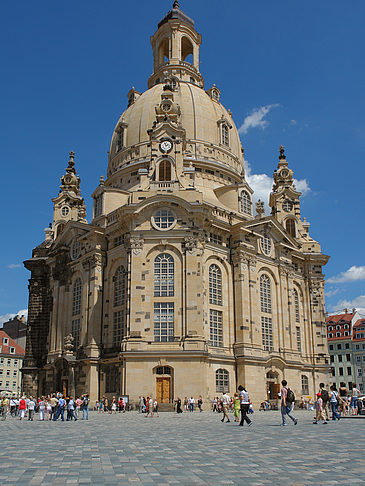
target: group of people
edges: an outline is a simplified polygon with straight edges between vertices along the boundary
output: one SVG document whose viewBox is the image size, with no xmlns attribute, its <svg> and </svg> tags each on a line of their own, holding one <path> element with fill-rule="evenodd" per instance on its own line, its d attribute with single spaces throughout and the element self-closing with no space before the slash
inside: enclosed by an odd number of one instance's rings
<svg viewBox="0 0 365 486">
<path fill-rule="evenodd" d="M 139 413 L 144 413 L 146 418 L 150 417 L 152 418 L 155 414 L 158 418 L 159 416 L 158 405 L 158 401 L 151 396 L 147 396 L 147 398 L 143 396 L 139 396 Z"/>
<path fill-rule="evenodd" d="M 77 421 L 81 416 L 82 410 L 82 419 L 88 420 L 89 416 L 89 398 L 87 394 L 78 397 L 74 400 L 71 396 L 64 397 L 62 393 L 56 393 L 45 397 L 43 396 L 38 398 L 23 396 L 20 398 L 13 397 L 9 399 L 5 395 L 1 400 L 0 404 L 1 408 L 2 420 L 5 420 L 9 412 L 12 417 L 19 417 L 19 420 L 24 420 L 33 421 L 35 413 L 39 413 L 39 421 L 51 420 L 56 421 L 60 418 L 64 422 L 66 413 L 66 421 Z"/>
<path fill-rule="evenodd" d="M 116 411 L 125 413 L 128 408 L 128 404 L 124 401 L 123 397 L 119 397 L 118 401 L 114 395 L 110 403 L 107 397 L 103 396 L 100 400 L 96 401 L 94 409 L 96 411 L 99 413 L 106 413 L 115 414 L 118 412 Z"/>
</svg>

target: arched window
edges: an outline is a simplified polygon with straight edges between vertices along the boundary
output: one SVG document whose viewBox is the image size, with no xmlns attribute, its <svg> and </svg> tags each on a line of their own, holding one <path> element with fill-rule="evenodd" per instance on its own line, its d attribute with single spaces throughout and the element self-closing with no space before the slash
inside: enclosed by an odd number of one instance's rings
<svg viewBox="0 0 365 486">
<path fill-rule="evenodd" d="M 154 265 L 154 297 L 169 297 L 174 296 L 174 259 L 170 254 L 164 253 L 159 255 L 155 258 Z"/>
<path fill-rule="evenodd" d="M 271 313 L 271 284 L 270 279 L 267 275 L 263 274 L 260 278 L 260 294 L 261 312 L 270 313 Z"/>
<path fill-rule="evenodd" d="M 159 164 L 158 179 L 160 181 L 171 181 L 171 175 L 172 173 L 171 168 L 171 164 L 168 160 L 164 160 Z"/>
<path fill-rule="evenodd" d="M 216 392 L 229 392 L 229 373 L 227 370 L 223 369 L 218 369 L 216 372 Z"/>
<path fill-rule="evenodd" d="M 224 122 L 221 126 L 221 141 L 223 145 L 228 146 L 229 146 L 229 128 L 227 124 L 225 123 Z"/>
<path fill-rule="evenodd" d="M 300 314 L 299 299 L 298 292 L 295 288 L 294 290 L 294 300 L 295 314 L 295 318 L 296 322 L 300 322 Z"/>
<path fill-rule="evenodd" d="M 295 221 L 292 219 L 288 219 L 286 222 L 286 230 L 289 235 L 295 238 L 296 236 L 296 228 Z"/>
<path fill-rule="evenodd" d="M 220 268 L 216 264 L 212 264 L 209 268 L 209 303 L 216 305 L 222 305 L 222 273 Z"/>
<path fill-rule="evenodd" d="M 59 224 L 56 229 L 56 238 L 61 235 L 64 229 L 65 224 L 64 226 L 64 224 Z"/>
<path fill-rule="evenodd" d="M 117 131 L 116 142 L 116 152 L 119 152 L 124 146 L 124 128 L 120 128 L 118 132 Z"/>
<path fill-rule="evenodd" d="M 79 278 L 78 277 L 74 284 L 73 291 L 73 298 L 72 315 L 74 316 L 80 314 L 81 310 L 81 300 L 82 286 L 81 279 Z"/>
<path fill-rule="evenodd" d="M 169 60 L 169 42 L 168 38 L 166 38 L 160 43 L 159 48 L 159 64 L 163 64 L 164 62 Z"/>
<path fill-rule="evenodd" d="M 301 378 L 302 391 L 302 395 L 308 395 L 309 393 L 309 381 L 307 376 L 306 375 L 302 375 Z"/>
<path fill-rule="evenodd" d="M 124 267 L 120 265 L 116 271 L 113 278 L 113 307 L 119 307 L 125 304 L 126 284 L 126 273 Z"/>
<path fill-rule="evenodd" d="M 184 37 L 183 36 L 181 43 L 181 60 L 184 61 L 188 62 L 193 65 L 193 46 L 191 42 L 188 38 Z"/>
<path fill-rule="evenodd" d="M 240 197 L 240 212 L 241 212 L 248 215 L 252 215 L 252 203 L 250 194 L 246 191 L 242 191 Z"/>
</svg>

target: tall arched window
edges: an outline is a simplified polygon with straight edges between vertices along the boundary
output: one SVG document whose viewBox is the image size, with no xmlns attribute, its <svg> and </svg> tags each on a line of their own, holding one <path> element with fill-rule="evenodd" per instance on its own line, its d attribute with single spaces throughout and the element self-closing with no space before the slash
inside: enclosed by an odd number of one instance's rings
<svg viewBox="0 0 365 486">
<path fill-rule="evenodd" d="M 221 140 L 223 145 L 228 146 L 229 146 L 229 128 L 227 124 L 226 123 L 222 123 L 221 128 Z"/>
<path fill-rule="evenodd" d="M 271 284 L 270 279 L 267 275 L 263 274 L 262 274 L 260 278 L 260 296 L 261 312 L 270 313 L 271 313 Z"/>
<path fill-rule="evenodd" d="M 309 393 L 309 381 L 307 376 L 306 375 L 302 375 L 301 378 L 302 390 L 302 394 L 304 395 L 308 395 Z"/>
<path fill-rule="evenodd" d="M 229 373 L 227 370 L 223 369 L 218 369 L 216 372 L 216 392 L 229 392 Z"/>
<path fill-rule="evenodd" d="M 73 291 L 73 298 L 72 315 L 74 316 L 80 314 L 81 310 L 81 299 L 82 287 L 81 278 L 77 278 L 77 279 L 74 284 Z"/>
<path fill-rule="evenodd" d="M 300 322 L 300 316 L 299 299 L 298 292 L 295 288 L 294 290 L 294 300 L 295 314 L 295 318 L 296 322 Z"/>
<path fill-rule="evenodd" d="M 295 221 L 292 219 L 288 219 L 286 222 L 286 230 L 289 235 L 295 238 L 296 236 L 296 228 Z"/>
<path fill-rule="evenodd" d="M 126 274 L 124 266 L 119 266 L 116 271 L 113 278 L 113 307 L 118 307 L 124 305 L 125 301 L 126 291 Z"/>
<path fill-rule="evenodd" d="M 209 268 L 209 304 L 222 305 L 222 273 L 220 268 L 216 264 L 212 264 Z"/>
<path fill-rule="evenodd" d="M 242 191 L 240 195 L 240 209 L 239 207 L 240 212 L 244 213 L 245 214 L 252 215 L 252 203 L 250 194 L 246 191 Z"/>
<path fill-rule="evenodd" d="M 162 160 L 159 165 L 158 178 L 159 181 L 171 181 L 171 177 L 172 173 L 171 168 L 171 163 L 167 160 Z"/>
<path fill-rule="evenodd" d="M 155 258 L 154 267 L 154 297 L 169 297 L 174 296 L 174 259 L 170 254 L 164 253 L 159 255 Z"/>
</svg>

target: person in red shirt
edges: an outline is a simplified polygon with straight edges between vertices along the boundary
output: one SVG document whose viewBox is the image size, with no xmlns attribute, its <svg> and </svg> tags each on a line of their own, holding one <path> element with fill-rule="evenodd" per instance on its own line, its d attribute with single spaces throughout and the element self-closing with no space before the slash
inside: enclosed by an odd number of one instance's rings
<svg viewBox="0 0 365 486">
<path fill-rule="evenodd" d="M 26 409 L 26 403 L 24 395 L 19 402 L 20 420 L 22 420 L 24 418 Z"/>
</svg>

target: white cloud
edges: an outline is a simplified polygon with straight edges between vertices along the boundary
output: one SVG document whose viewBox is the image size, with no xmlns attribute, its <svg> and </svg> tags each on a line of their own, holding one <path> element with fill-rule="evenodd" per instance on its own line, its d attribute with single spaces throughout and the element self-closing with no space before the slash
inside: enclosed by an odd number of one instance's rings
<svg viewBox="0 0 365 486">
<path fill-rule="evenodd" d="M 354 308 L 361 314 L 365 315 L 365 295 L 360 295 L 354 299 L 350 301 L 351 300 L 343 300 L 339 301 L 336 305 L 332 306 L 332 314 L 336 311 L 345 309 L 346 308 L 350 311 Z"/>
<path fill-rule="evenodd" d="M 353 266 L 348 269 L 348 270 L 328 279 L 327 280 L 328 283 L 337 283 L 352 282 L 361 280 L 365 280 L 365 266 Z"/>
<path fill-rule="evenodd" d="M 268 121 L 264 119 L 271 109 L 281 106 L 278 104 L 271 104 L 269 105 L 263 106 L 259 108 L 255 108 L 249 115 L 247 115 L 238 131 L 241 133 L 246 134 L 250 128 L 254 128 L 259 127 L 263 129 L 268 125 Z"/>
<path fill-rule="evenodd" d="M 270 192 L 272 191 L 273 182 L 273 178 L 265 173 L 259 174 L 253 174 L 249 162 L 245 159 L 245 164 L 246 172 L 245 170 L 246 181 L 254 191 L 253 198 L 253 202 L 256 203 L 259 199 L 265 203 L 265 208 L 267 212 L 269 207 L 268 205 Z M 298 191 L 302 192 L 303 196 L 310 192 L 310 188 L 308 183 L 306 179 L 298 180 L 294 179 L 294 183 Z"/>
<path fill-rule="evenodd" d="M 5 322 L 9 321 L 9 319 L 13 318 L 18 315 L 19 316 L 24 316 L 27 321 L 28 315 L 28 309 L 23 309 L 21 310 L 20 310 L 16 313 L 9 313 L 2 315 L 0 315 L 0 327 L 2 327 Z"/>
<path fill-rule="evenodd" d="M 338 293 L 340 289 L 338 288 L 334 288 L 336 289 L 329 289 L 329 290 L 325 292 L 325 296 L 329 298 L 332 297 Z"/>
<path fill-rule="evenodd" d="M 10 269 L 20 268 L 23 266 L 20 264 L 9 264 L 8 267 Z"/>
</svg>

